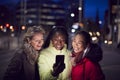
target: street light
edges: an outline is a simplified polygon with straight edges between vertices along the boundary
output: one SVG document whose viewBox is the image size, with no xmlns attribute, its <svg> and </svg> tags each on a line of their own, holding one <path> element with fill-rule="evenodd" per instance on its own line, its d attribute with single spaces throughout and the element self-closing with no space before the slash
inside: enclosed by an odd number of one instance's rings
<svg viewBox="0 0 120 80">
<path fill-rule="evenodd" d="M 7 23 L 6 26 L 7 27 L 11 26 Z"/>
<path fill-rule="evenodd" d="M 78 10 L 81 11 L 82 9 L 82 7 L 78 7 Z"/>
<path fill-rule="evenodd" d="M 71 13 L 71 17 L 74 17 L 76 15 L 73 13 Z"/>
<path fill-rule="evenodd" d="M 24 26 L 23 25 L 21 29 L 24 30 L 27 28 Z"/>
</svg>

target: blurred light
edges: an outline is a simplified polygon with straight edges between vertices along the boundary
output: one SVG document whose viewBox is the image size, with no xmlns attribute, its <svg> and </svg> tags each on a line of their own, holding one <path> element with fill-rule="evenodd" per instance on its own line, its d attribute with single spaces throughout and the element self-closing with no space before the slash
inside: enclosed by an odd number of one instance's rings
<svg viewBox="0 0 120 80">
<path fill-rule="evenodd" d="M 71 29 L 71 31 L 73 34 L 76 30 L 75 29 Z"/>
<path fill-rule="evenodd" d="M 32 23 L 32 20 L 29 20 L 28 23 Z"/>
<path fill-rule="evenodd" d="M 15 35 L 16 34 L 12 33 L 11 36 L 14 37 Z"/>
<path fill-rule="evenodd" d="M 97 37 L 92 37 L 92 41 L 93 41 L 97 40 Z"/>
<path fill-rule="evenodd" d="M 100 36 L 100 32 L 96 32 L 96 35 L 99 36 Z"/>
<path fill-rule="evenodd" d="M 72 25 L 72 28 L 77 29 L 79 28 L 78 23 L 76 23 Z"/>
<path fill-rule="evenodd" d="M 104 43 L 107 44 L 107 40 L 105 40 Z"/>
<path fill-rule="evenodd" d="M 95 35 L 95 37 L 92 37 L 92 42 L 94 43 L 98 43 L 98 39 Z"/>
<path fill-rule="evenodd" d="M 89 32 L 90 36 L 92 36 L 92 32 Z"/>
<path fill-rule="evenodd" d="M 112 41 L 108 41 L 108 44 L 112 44 Z"/>
<path fill-rule="evenodd" d="M 83 7 L 78 7 L 78 11 L 79 9 L 81 12 L 82 8 Z"/>
<path fill-rule="evenodd" d="M 99 24 L 102 24 L 102 21 L 99 21 Z"/>
<path fill-rule="evenodd" d="M 51 27 L 53 28 L 57 27 L 55 26 Z"/>
<path fill-rule="evenodd" d="M 3 26 L 0 26 L 0 29 L 3 30 Z"/>
<path fill-rule="evenodd" d="M 117 26 L 114 26 L 114 32 L 117 32 Z"/>
<path fill-rule="evenodd" d="M 27 28 L 24 26 L 23 25 L 21 29 L 24 30 Z"/>
<path fill-rule="evenodd" d="M 7 32 L 7 29 L 5 28 L 4 27 L 3 32 Z"/>
<path fill-rule="evenodd" d="M 7 23 L 6 26 L 7 27 L 11 26 Z"/>
<path fill-rule="evenodd" d="M 74 17 L 76 15 L 73 13 L 71 13 L 71 17 Z"/>
<path fill-rule="evenodd" d="M 13 28 L 13 26 L 10 26 L 11 31 Z"/>
</svg>

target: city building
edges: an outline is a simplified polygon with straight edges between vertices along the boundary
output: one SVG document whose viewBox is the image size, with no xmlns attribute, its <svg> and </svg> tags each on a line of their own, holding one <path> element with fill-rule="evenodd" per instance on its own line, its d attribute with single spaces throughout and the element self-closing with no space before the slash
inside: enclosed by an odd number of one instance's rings
<svg viewBox="0 0 120 80">
<path fill-rule="evenodd" d="M 20 27 L 21 26 L 28 26 L 28 27 L 37 25 L 41 25 L 45 26 L 45 28 L 49 30 L 51 28 L 55 26 L 64 26 L 68 28 L 72 26 L 74 23 L 78 22 L 82 22 L 83 20 L 84 14 L 83 16 L 84 7 L 83 2 L 84 4 L 83 0 L 65 0 L 67 1 L 61 0 L 43 0 L 45 1 L 41 0 L 20 0 L 19 4 L 17 5 L 19 5 L 16 11 L 17 18 L 16 16 L 17 25 L 18 23 Z"/>
<path fill-rule="evenodd" d="M 110 17 L 109 21 L 110 19 L 108 26 L 109 24 L 109 28 L 111 33 L 111 40 L 112 38 L 113 42 L 115 42 L 119 43 L 120 41 L 120 0 L 109 0 L 109 19 Z"/>
<path fill-rule="evenodd" d="M 66 13 L 67 14 L 65 9 L 63 5 L 65 3 L 61 2 L 55 2 L 52 0 L 44 0 L 46 1 L 38 0 L 20 0 L 20 2 L 16 12 L 17 18 L 16 16 L 17 24 L 19 24 L 19 26 L 28 26 L 26 27 L 41 25 L 45 26 L 44 28 L 48 29 L 48 30 L 53 27 L 56 26 L 65 26 L 66 17 Z"/>
</svg>

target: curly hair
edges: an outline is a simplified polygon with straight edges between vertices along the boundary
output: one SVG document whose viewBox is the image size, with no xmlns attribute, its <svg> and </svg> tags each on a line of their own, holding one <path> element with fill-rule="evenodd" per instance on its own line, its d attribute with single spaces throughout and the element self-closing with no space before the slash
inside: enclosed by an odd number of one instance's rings
<svg viewBox="0 0 120 80">
<path fill-rule="evenodd" d="M 31 40 L 35 34 L 40 33 L 44 35 L 45 35 L 45 30 L 40 26 L 33 26 L 35 27 L 30 27 L 28 28 L 26 33 L 25 34 L 23 38 L 23 49 L 25 53 L 27 56 L 28 61 L 32 64 L 34 64 L 37 60 L 39 51 L 34 50 L 34 49 L 29 42 L 29 40 Z"/>
</svg>

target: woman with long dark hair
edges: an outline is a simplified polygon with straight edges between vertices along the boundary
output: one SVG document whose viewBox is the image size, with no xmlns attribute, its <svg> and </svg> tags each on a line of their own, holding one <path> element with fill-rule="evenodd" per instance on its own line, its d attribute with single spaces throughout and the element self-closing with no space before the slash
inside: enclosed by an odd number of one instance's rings
<svg viewBox="0 0 120 80">
<path fill-rule="evenodd" d="M 99 64 L 99 61 L 102 60 L 102 53 L 103 55 L 101 47 L 96 44 L 94 44 L 91 42 L 91 38 L 89 34 L 90 33 L 88 33 L 84 31 L 77 31 L 72 40 L 72 49 L 73 47 L 72 57 L 71 61 L 73 66 L 72 69 L 72 80 L 105 80 L 104 75 Z"/>
</svg>

